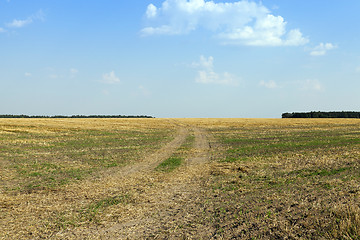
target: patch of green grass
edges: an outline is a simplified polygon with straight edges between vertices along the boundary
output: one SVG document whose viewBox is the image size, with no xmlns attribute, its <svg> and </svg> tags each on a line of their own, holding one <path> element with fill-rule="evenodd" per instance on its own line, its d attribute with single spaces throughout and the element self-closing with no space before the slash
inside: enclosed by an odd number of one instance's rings
<svg viewBox="0 0 360 240">
<path fill-rule="evenodd" d="M 331 176 L 342 173 L 343 172 L 352 169 L 351 167 L 341 167 L 343 168 L 329 169 L 305 169 L 297 170 L 289 172 L 289 175 L 293 175 L 294 174 L 300 177 L 304 177 L 319 176 L 323 177 L 326 176 Z"/>
<path fill-rule="evenodd" d="M 110 162 L 106 164 L 105 167 L 110 168 L 119 166 L 120 165 L 116 162 Z"/>
<path fill-rule="evenodd" d="M 213 205 L 209 210 L 218 224 L 213 224 L 216 229 L 224 228 L 226 232 L 236 232 L 236 238 L 249 239 L 253 237 L 261 239 L 286 238 L 292 236 L 302 237 L 312 239 L 322 238 L 331 239 L 360 239 L 358 184 L 360 177 L 359 162 L 360 134 L 358 130 L 360 125 L 351 126 L 347 125 L 312 125 L 284 125 L 280 128 L 272 127 L 262 128 L 258 126 L 231 129 L 226 128 L 211 130 L 222 145 L 222 152 L 218 156 L 219 167 L 223 166 L 225 161 L 229 166 L 227 170 L 217 175 L 212 176 L 211 185 L 212 193 L 209 198 Z M 230 238 L 234 236 L 219 232 L 217 238 Z M 237 167 L 250 169 L 246 174 L 236 171 Z M 248 213 L 238 218 L 231 219 L 230 215 L 240 216 L 243 211 Z M 213 210 L 213 209 L 229 208 L 227 212 Z M 236 179 L 235 184 L 228 179 Z M 351 212 L 347 207 L 352 206 Z M 230 200 L 230 204 L 225 203 Z"/>
<path fill-rule="evenodd" d="M 251 145 L 247 145 L 235 148 L 228 150 L 228 153 L 233 154 L 240 156 L 257 156 L 267 154 L 272 154 L 282 152 L 286 152 L 304 150 L 309 150 L 318 148 L 329 147 L 341 146 L 349 144 L 360 144 L 360 139 L 357 140 L 353 139 L 337 139 L 329 140 L 323 139 L 325 140 L 316 140 L 304 142 L 260 142 L 257 144 Z"/>
<path fill-rule="evenodd" d="M 322 186 L 324 189 L 330 190 L 334 187 L 329 183 L 323 183 Z"/>
<path fill-rule="evenodd" d="M 192 148 L 195 141 L 195 136 L 193 135 L 188 135 L 185 141 L 181 146 L 180 149 L 184 150 L 188 150 Z"/>
<path fill-rule="evenodd" d="M 93 222 L 98 223 L 99 219 L 99 215 L 103 212 L 108 208 L 120 204 L 127 204 L 129 197 L 128 195 L 116 195 L 118 196 L 108 197 L 96 201 L 78 210 L 75 215 L 64 212 L 59 213 L 54 222 L 59 229 L 65 229 L 70 226 L 75 227 L 82 223 L 89 222 Z"/>
<path fill-rule="evenodd" d="M 182 164 L 183 160 L 182 158 L 176 157 L 170 157 L 158 165 L 156 168 L 157 171 L 166 172 L 170 172 L 174 170 Z"/>
<path fill-rule="evenodd" d="M 23 187 L 19 188 L 28 191 L 32 191 L 42 189 L 52 189 L 63 185 L 68 183 L 72 181 L 78 181 L 83 179 L 87 176 L 92 173 L 93 169 L 68 168 L 61 166 L 57 166 L 53 164 L 35 164 L 30 167 L 32 168 L 21 166 L 17 166 L 17 170 L 19 177 L 23 183 Z"/>
<path fill-rule="evenodd" d="M 193 146 L 195 140 L 195 136 L 193 135 L 188 135 L 185 140 L 183 144 L 176 150 L 172 156 L 161 163 L 155 168 L 156 171 L 165 172 L 171 172 L 181 165 L 187 153 Z"/>
<path fill-rule="evenodd" d="M 249 158 L 245 157 L 237 157 L 239 158 L 232 157 L 228 157 L 230 156 L 227 157 L 223 160 L 219 161 L 222 162 L 232 163 L 235 162 L 245 162 L 249 160 Z"/>
<path fill-rule="evenodd" d="M 13 173 L 13 182 L 7 185 L 7 189 L 32 191 L 38 189 L 54 188 L 69 183 L 81 180 L 92 174 L 96 174 L 104 169 L 117 167 L 126 165 L 138 160 L 141 155 L 145 151 L 150 152 L 160 147 L 164 141 L 168 141 L 171 137 L 171 129 L 153 129 L 139 130 L 115 129 L 107 130 L 69 129 L 61 125 L 55 135 L 53 131 L 44 131 L 37 133 L 30 133 L 21 129 L 10 134 L 0 134 L 3 139 L 0 142 L 1 147 L 0 154 L 3 158 L 6 165 Z M 31 128 L 31 126 L 25 126 L 25 130 Z M 46 130 L 45 127 L 41 127 L 41 130 Z"/>
<path fill-rule="evenodd" d="M 248 133 L 242 134 L 238 137 L 234 135 L 227 137 L 223 135 L 219 137 L 222 142 L 229 147 L 227 154 L 232 157 L 235 158 L 250 156 L 270 155 L 287 152 L 306 150 L 319 149 L 326 147 L 352 146 L 360 144 L 360 138 L 355 134 L 346 134 L 341 131 L 305 131 L 294 132 L 286 134 L 279 132 L 267 133 L 269 132 L 262 133 L 262 132 L 250 134 Z"/>
<path fill-rule="evenodd" d="M 79 219 L 82 221 L 96 221 L 97 219 L 97 214 L 107 208 L 111 206 L 117 205 L 121 203 L 126 203 L 129 196 L 127 195 L 118 195 L 120 196 L 109 197 L 99 200 L 82 209 L 80 212 Z"/>
<path fill-rule="evenodd" d="M 69 218 L 69 217 L 64 214 L 66 213 L 59 213 L 55 218 L 54 222 L 56 227 L 60 229 L 65 229 L 70 226 L 75 227 L 73 226 L 77 226 L 77 224 L 74 218 Z"/>
<path fill-rule="evenodd" d="M 29 173 L 28 176 L 33 177 L 38 177 L 43 175 L 39 172 L 31 172 L 33 173 Z"/>
<path fill-rule="evenodd" d="M 317 171 L 314 172 L 309 175 L 311 176 L 330 176 L 338 174 L 345 171 L 349 169 L 350 168 L 345 167 L 344 168 L 332 169 L 324 169 Z"/>
</svg>

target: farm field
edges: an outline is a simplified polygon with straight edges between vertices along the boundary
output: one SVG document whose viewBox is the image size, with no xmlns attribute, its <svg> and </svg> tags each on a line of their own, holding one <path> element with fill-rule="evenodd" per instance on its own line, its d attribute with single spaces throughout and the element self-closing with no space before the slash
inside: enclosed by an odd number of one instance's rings
<svg viewBox="0 0 360 240">
<path fill-rule="evenodd" d="M 360 121 L 356 119 L 0 119 L 0 239 L 232 239 L 360 239 Z"/>
</svg>

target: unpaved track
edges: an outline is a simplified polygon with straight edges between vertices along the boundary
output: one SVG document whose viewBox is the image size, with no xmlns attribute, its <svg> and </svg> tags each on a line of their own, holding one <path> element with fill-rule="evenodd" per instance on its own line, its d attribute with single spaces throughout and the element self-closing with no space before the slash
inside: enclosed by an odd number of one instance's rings
<svg viewBox="0 0 360 240">
<path fill-rule="evenodd" d="M 206 164 L 210 159 L 210 145 L 205 132 L 197 127 L 192 129 L 195 139 L 194 147 L 196 149 L 191 157 L 190 155 L 186 161 L 186 166 L 175 173 L 170 173 L 165 182 L 159 182 L 154 191 L 145 192 L 149 201 L 141 203 L 138 207 L 144 210 L 130 220 L 116 224 L 109 228 L 102 231 L 100 235 L 105 239 L 147 239 L 158 238 L 162 239 L 166 237 L 168 239 L 191 238 L 197 235 L 207 236 L 209 232 L 200 222 L 193 222 L 198 216 L 201 207 L 198 200 L 201 198 L 202 190 L 199 179 L 209 170 Z M 186 224 L 191 224 L 193 231 L 188 231 L 185 233 L 181 230 Z"/>
<path fill-rule="evenodd" d="M 117 177 L 120 182 L 118 187 L 133 193 L 134 202 L 123 206 L 117 206 L 119 211 L 115 219 L 111 222 L 107 222 L 102 225 L 95 225 L 80 227 L 62 232 L 60 232 L 53 238 L 58 239 L 148 239 L 165 238 L 169 239 L 190 238 L 197 236 L 208 238 L 211 231 L 204 226 L 198 220 L 202 210 L 202 202 L 201 198 L 203 190 L 201 183 L 201 178 L 208 174 L 209 170 L 208 163 L 210 160 L 210 144 L 206 132 L 199 128 L 195 128 L 181 125 L 177 137 L 163 148 L 156 153 L 146 158 L 139 164 L 127 167 L 122 170 Z M 153 170 L 160 162 L 170 157 L 181 145 L 191 132 L 195 137 L 194 150 L 188 156 L 184 165 L 173 172 L 169 173 L 159 173 Z M 185 233 L 182 228 L 185 226 L 190 227 Z"/>
<path fill-rule="evenodd" d="M 195 139 L 195 149 L 197 153 L 196 156 L 191 157 L 188 161 L 191 164 L 199 164 L 208 162 L 210 157 L 210 151 L 209 151 L 211 146 L 206 133 L 204 130 L 198 128 L 194 128 L 193 131 L 194 131 Z"/>
<path fill-rule="evenodd" d="M 185 128 L 180 128 L 177 135 L 172 141 L 162 148 L 153 154 L 149 155 L 150 156 L 145 157 L 145 159 L 139 163 L 134 165 L 129 165 L 125 167 L 119 172 L 119 176 L 124 177 L 137 172 L 142 171 L 148 171 L 153 169 L 160 163 L 171 156 L 176 149 L 179 148 L 189 134 L 187 129 Z"/>
</svg>

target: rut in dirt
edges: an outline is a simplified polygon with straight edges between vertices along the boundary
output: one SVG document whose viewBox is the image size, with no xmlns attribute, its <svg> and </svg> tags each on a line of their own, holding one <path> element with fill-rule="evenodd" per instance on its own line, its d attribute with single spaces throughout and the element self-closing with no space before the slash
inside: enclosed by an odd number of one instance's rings
<svg viewBox="0 0 360 240">
<path fill-rule="evenodd" d="M 201 184 L 201 180 L 209 171 L 208 163 L 211 159 L 210 155 L 211 149 L 208 134 L 202 129 L 189 126 L 178 125 L 180 129 L 175 139 L 158 151 L 144 159 L 141 163 L 127 167 L 121 170 L 117 177 L 120 186 L 130 192 L 135 192 L 134 201 L 128 205 L 118 206 L 120 215 L 119 213 L 115 222 L 107 222 L 100 226 L 96 225 L 86 226 L 59 233 L 57 234 L 56 239 L 66 238 L 71 239 L 148 239 L 159 238 L 176 239 L 185 237 L 188 238 L 195 234 L 204 236 L 211 231 L 196 221 L 202 210 L 199 203 L 205 190 Z M 185 141 L 190 134 L 194 135 L 195 139 L 192 147 L 192 151 L 188 152 L 184 165 L 172 173 L 160 173 L 154 170 L 158 164 L 171 156 Z M 189 224 L 194 224 L 193 231 L 188 231 L 185 236 L 180 227 Z"/>
<path fill-rule="evenodd" d="M 210 158 L 210 150 L 211 146 L 206 133 L 204 130 L 198 128 L 194 128 L 195 142 L 194 146 L 196 151 L 196 155 L 188 159 L 189 164 L 195 164 L 206 163 Z"/>
<path fill-rule="evenodd" d="M 175 138 L 159 150 L 152 154 L 144 158 L 144 160 L 134 165 L 129 165 L 123 168 L 118 174 L 122 177 L 124 177 L 140 171 L 149 171 L 153 169 L 160 163 L 170 157 L 181 145 L 185 140 L 189 133 L 187 129 L 185 128 L 180 128 Z"/>
<path fill-rule="evenodd" d="M 201 211 L 198 203 L 203 193 L 200 179 L 207 171 L 207 167 L 206 163 L 210 161 L 210 145 L 207 134 L 204 130 L 197 128 L 193 128 L 192 131 L 195 137 L 194 148 L 194 154 L 186 159 L 185 167 L 175 175 L 167 178 L 167 182 L 160 183 L 160 187 L 154 191 L 146 192 L 149 202 L 141 203 L 138 207 L 144 209 L 139 215 L 115 225 L 110 228 L 103 231 L 102 234 L 106 239 L 121 238 L 127 239 L 162 238 L 176 239 L 180 237 L 185 237 L 184 233 L 181 229 L 181 225 L 193 224 L 194 232 L 188 231 L 186 237 L 190 237 L 195 234 L 205 236 L 211 231 L 195 221 Z"/>
</svg>

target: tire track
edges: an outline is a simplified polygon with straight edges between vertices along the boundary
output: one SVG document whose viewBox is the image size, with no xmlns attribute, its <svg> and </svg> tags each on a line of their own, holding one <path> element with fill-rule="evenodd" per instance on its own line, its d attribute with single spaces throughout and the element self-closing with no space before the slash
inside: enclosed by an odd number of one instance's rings
<svg viewBox="0 0 360 240">
<path fill-rule="evenodd" d="M 211 159 L 209 138 L 205 131 L 199 128 L 193 128 L 189 127 L 195 136 L 194 151 L 190 153 L 186 161 L 186 165 L 175 174 L 168 175 L 165 181 L 158 184 L 157 188 L 147 192 L 142 196 L 149 201 L 138 204 L 138 207 L 143 209 L 138 215 L 116 224 L 109 228 L 102 231 L 100 235 L 104 239 L 153 239 L 162 238 L 171 239 L 188 238 L 195 234 L 200 234 L 204 236 L 211 232 L 199 223 L 194 230 L 194 232 L 188 232 L 184 234 L 179 227 L 183 224 L 188 224 L 198 217 L 202 210 L 200 206 L 201 198 L 203 191 L 200 179 L 208 174 L 210 168 L 207 164 Z M 172 233 L 164 235 L 164 232 Z"/>
<path fill-rule="evenodd" d="M 199 164 L 208 162 L 210 159 L 210 143 L 208 139 L 207 135 L 205 131 L 199 128 L 193 128 L 193 130 L 195 137 L 195 145 L 194 143 L 195 151 L 195 156 L 189 158 L 188 161 L 189 164 Z"/>
<path fill-rule="evenodd" d="M 159 150 L 154 153 L 150 155 L 145 157 L 144 160 L 139 163 L 132 165 L 125 166 L 119 173 L 120 176 L 124 177 L 137 172 L 144 171 L 149 171 L 154 169 L 157 165 L 171 156 L 182 144 L 185 140 L 186 138 L 189 134 L 188 130 L 185 128 L 181 127 L 178 131 L 178 133 L 176 137 L 170 142 Z"/>
<path fill-rule="evenodd" d="M 101 226 L 94 225 L 77 228 L 66 232 L 58 233 L 55 239 L 150 239 L 158 238 L 176 239 L 185 237 L 183 232 L 178 228 L 179 224 L 185 224 L 190 223 L 196 219 L 202 211 L 199 202 L 204 191 L 201 182 L 201 178 L 205 177 L 209 172 L 210 150 L 209 137 L 205 131 L 201 129 L 175 122 L 175 124 L 179 127 L 179 131 L 176 137 L 164 147 L 147 157 L 141 162 L 135 165 L 128 166 L 123 168 L 115 178 L 111 176 L 111 182 L 118 181 L 118 188 L 126 189 L 130 192 L 135 192 L 134 202 L 124 206 L 117 206 L 119 213 L 118 218 L 116 222 L 109 222 Z M 186 163 L 182 167 L 171 173 L 159 173 L 153 170 L 158 164 L 171 156 L 185 141 L 190 132 L 194 132 L 195 140 L 192 151 L 188 152 Z M 201 235 L 206 236 L 208 230 L 199 225 L 195 228 L 196 232 L 205 232 Z M 171 235 L 163 235 L 164 233 L 171 231 Z M 194 232 L 185 234 L 191 234 L 197 233 Z"/>
</svg>

